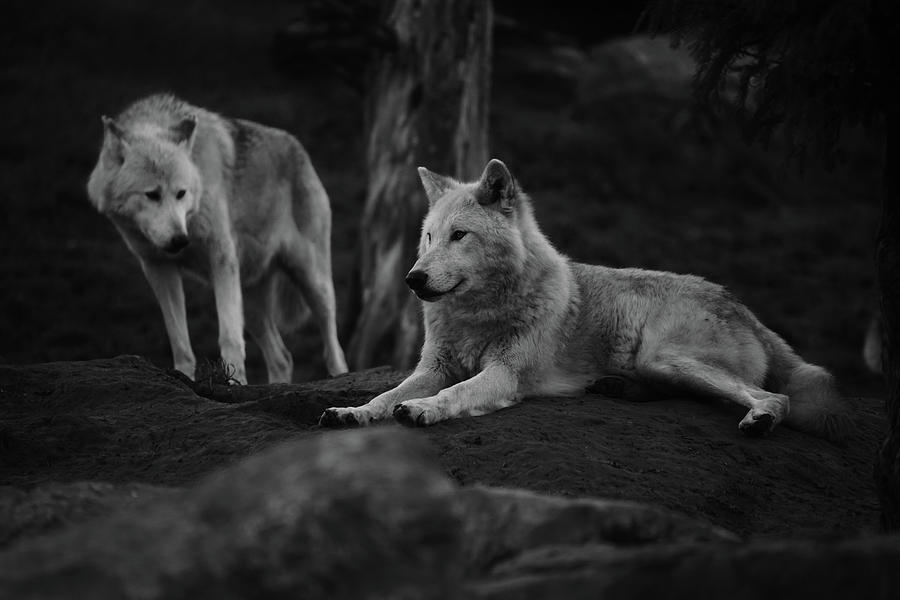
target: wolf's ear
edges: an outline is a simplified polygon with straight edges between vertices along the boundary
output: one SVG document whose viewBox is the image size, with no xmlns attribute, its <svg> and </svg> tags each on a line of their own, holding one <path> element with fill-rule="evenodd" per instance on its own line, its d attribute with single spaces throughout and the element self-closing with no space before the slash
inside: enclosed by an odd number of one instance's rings
<svg viewBox="0 0 900 600">
<path fill-rule="evenodd" d="M 498 159 L 492 159 L 487 165 L 480 179 L 476 196 L 480 204 L 487 206 L 496 206 L 500 211 L 508 213 L 514 209 L 518 192 L 516 183 L 506 165 Z"/>
<path fill-rule="evenodd" d="M 434 205 L 437 200 L 443 196 L 454 187 L 456 182 L 451 178 L 433 172 L 422 166 L 417 169 L 428 199 L 430 207 Z"/>
<path fill-rule="evenodd" d="M 117 165 L 121 165 L 124 161 L 125 153 L 128 147 L 128 142 L 126 134 L 122 127 L 113 119 L 103 115 L 101 118 L 104 128 L 104 139 L 102 153 L 103 157 Z"/>
<path fill-rule="evenodd" d="M 174 126 L 171 129 L 175 143 L 184 147 L 189 153 L 192 149 L 196 133 L 197 119 L 196 115 L 190 115 Z"/>
</svg>

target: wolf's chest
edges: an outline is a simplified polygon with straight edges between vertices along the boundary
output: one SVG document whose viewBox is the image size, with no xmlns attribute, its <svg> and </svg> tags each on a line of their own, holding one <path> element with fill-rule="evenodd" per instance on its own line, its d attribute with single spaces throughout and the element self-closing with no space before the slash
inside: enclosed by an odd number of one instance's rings
<svg viewBox="0 0 900 600">
<path fill-rule="evenodd" d="M 489 343 L 483 340 L 464 339 L 456 340 L 451 345 L 454 361 L 463 372 L 463 377 L 470 377 L 480 371 L 484 368 L 484 359 Z"/>
<path fill-rule="evenodd" d="M 492 357 L 496 357 L 498 341 L 497 336 L 491 335 L 485 335 L 486 330 L 475 328 L 461 327 L 455 329 L 444 341 L 444 346 L 450 353 L 454 366 L 461 371 L 460 375 L 464 378 L 468 378 L 483 370 Z"/>
</svg>

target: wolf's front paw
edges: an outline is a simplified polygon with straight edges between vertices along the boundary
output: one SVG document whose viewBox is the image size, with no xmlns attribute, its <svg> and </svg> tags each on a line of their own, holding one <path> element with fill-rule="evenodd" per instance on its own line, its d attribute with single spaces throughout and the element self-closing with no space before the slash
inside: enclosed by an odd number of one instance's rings
<svg viewBox="0 0 900 600">
<path fill-rule="evenodd" d="M 420 427 L 430 425 L 443 419 L 436 408 L 425 401 L 421 400 L 412 400 L 397 404 L 393 410 L 393 415 L 396 421 L 406 426 L 413 427 Z"/>
<path fill-rule="evenodd" d="M 358 427 L 367 425 L 371 422 L 371 418 L 366 414 L 358 409 L 353 407 L 343 408 L 333 408 L 325 409 L 318 422 L 321 427 L 334 428 L 347 428 Z"/>
<path fill-rule="evenodd" d="M 409 427 L 422 426 L 426 424 L 418 419 L 422 417 L 421 413 L 417 416 L 413 416 L 411 409 L 402 403 L 396 406 L 393 410 L 393 415 L 396 421 Z"/>
</svg>

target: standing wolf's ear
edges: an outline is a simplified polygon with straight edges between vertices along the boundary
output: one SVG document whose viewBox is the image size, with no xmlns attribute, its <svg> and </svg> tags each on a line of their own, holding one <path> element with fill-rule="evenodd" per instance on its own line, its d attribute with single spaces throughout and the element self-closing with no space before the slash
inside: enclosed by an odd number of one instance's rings
<svg viewBox="0 0 900 600">
<path fill-rule="evenodd" d="M 506 165 L 498 159 L 491 159 L 487 165 L 480 179 L 476 196 L 480 204 L 487 206 L 495 206 L 504 213 L 510 213 L 515 207 L 518 192 L 516 183 Z"/>
<path fill-rule="evenodd" d="M 184 147 L 189 152 L 191 152 L 196 134 L 197 118 L 195 115 L 190 115 L 171 128 L 173 139 L 175 143 Z"/>
<path fill-rule="evenodd" d="M 104 128 L 104 139 L 102 152 L 102 156 L 116 166 L 121 165 L 124 161 L 125 153 L 128 147 L 128 142 L 126 134 L 122 127 L 113 119 L 103 115 L 101 118 Z"/>
<path fill-rule="evenodd" d="M 452 178 L 437 174 L 423 167 L 418 167 L 418 172 L 429 202 L 429 207 L 433 206 L 438 199 L 445 195 L 448 191 L 454 187 L 456 183 Z"/>
</svg>

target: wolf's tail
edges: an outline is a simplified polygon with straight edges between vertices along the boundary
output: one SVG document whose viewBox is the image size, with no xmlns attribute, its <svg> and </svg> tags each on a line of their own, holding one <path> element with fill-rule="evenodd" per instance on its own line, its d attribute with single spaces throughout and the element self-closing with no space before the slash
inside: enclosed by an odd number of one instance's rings
<svg viewBox="0 0 900 600">
<path fill-rule="evenodd" d="M 850 407 L 838 392 L 833 377 L 826 369 L 803 361 L 786 342 L 775 333 L 765 329 L 763 334 L 769 353 L 769 375 L 766 387 L 772 391 L 789 396 L 790 409 L 784 424 L 835 442 L 842 443 L 854 435 L 856 429 L 851 413 Z"/>
<path fill-rule="evenodd" d="M 274 288 L 269 297 L 269 301 L 275 303 L 271 308 L 271 314 L 275 315 L 276 324 L 279 331 L 284 334 L 294 331 L 302 326 L 309 318 L 311 311 L 299 289 L 290 279 L 281 273 L 275 273 L 273 282 Z"/>
</svg>

